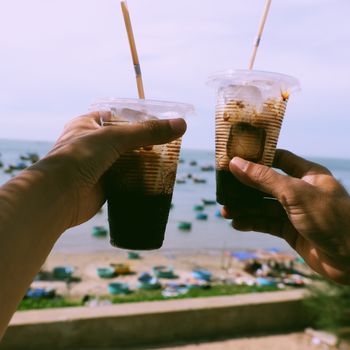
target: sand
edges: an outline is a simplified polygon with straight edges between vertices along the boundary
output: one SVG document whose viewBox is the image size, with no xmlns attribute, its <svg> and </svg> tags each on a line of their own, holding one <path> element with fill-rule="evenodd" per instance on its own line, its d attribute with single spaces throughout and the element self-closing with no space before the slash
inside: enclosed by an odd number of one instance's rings
<svg viewBox="0 0 350 350">
<path fill-rule="evenodd" d="M 229 268 L 222 268 L 223 261 L 227 267 L 228 259 L 222 260 L 222 253 L 218 251 L 214 252 L 147 252 L 141 253 L 141 259 L 137 260 L 131 260 L 127 258 L 127 253 L 116 249 L 116 252 L 81 253 L 77 254 L 52 253 L 48 258 L 42 269 L 50 272 L 54 266 L 70 266 L 74 267 L 74 276 L 78 277 L 82 280 L 78 282 L 67 283 L 63 281 L 36 281 L 32 283 L 32 288 L 41 287 L 54 288 L 58 294 L 73 297 L 81 297 L 87 294 L 99 296 L 108 294 L 107 287 L 110 282 L 128 282 L 132 290 L 137 288 L 137 278 L 141 272 L 151 272 L 154 265 L 164 265 L 173 267 L 175 274 L 179 277 L 172 281 L 182 283 L 191 278 L 191 271 L 195 268 L 201 268 L 209 270 L 218 282 L 230 278 L 243 275 L 250 276 L 242 270 L 242 263 L 232 260 Z M 110 279 L 103 279 L 96 275 L 96 267 L 107 267 L 114 263 L 123 263 L 129 265 L 134 274 L 122 276 L 118 276 Z M 166 282 L 171 280 L 161 278 L 161 282 Z"/>
</svg>

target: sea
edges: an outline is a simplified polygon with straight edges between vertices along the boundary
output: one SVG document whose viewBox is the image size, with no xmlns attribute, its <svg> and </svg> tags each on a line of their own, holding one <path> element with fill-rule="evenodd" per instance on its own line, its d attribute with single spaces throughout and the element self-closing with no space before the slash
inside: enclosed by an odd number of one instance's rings
<svg viewBox="0 0 350 350">
<path fill-rule="evenodd" d="M 292 253 L 292 249 L 281 239 L 267 234 L 252 232 L 240 232 L 232 228 L 230 221 L 216 215 L 220 208 L 218 204 L 206 206 L 204 212 L 209 215 L 206 221 L 196 220 L 196 213 L 193 209 L 195 205 L 202 204 L 202 199 L 215 200 L 215 171 L 202 171 L 200 166 L 215 164 L 215 158 L 214 151 L 182 149 L 180 156 L 183 162 L 179 164 L 177 177 L 186 179 L 185 183 L 177 183 L 174 188 L 173 201 L 173 207 L 170 212 L 164 244 L 161 250 L 166 252 L 177 251 L 205 251 L 212 252 L 226 250 L 275 249 Z M 118 249 L 110 246 L 108 238 L 96 238 L 91 235 L 94 226 L 103 226 L 108 227 L 107 210 L 105 205 L 102 212 L 97 214 L 86 223 L 70 229 L 63 234 L 54 247 L 53 252 L 70 253 L 83 253 L 107 251 L 114 251 Z M 0 140 L 0 161 L 5 165 L 0 170 L 0 184 L 3 184 L 12 177 L 3 171 L 8 165 L 20 163 L 20 156 L 32 151 L 43 157 L 51 147 L 53 143 L 18 140 Z M 350 159 L 341 159 L 306 157 L 329 168 L 333 174 L 350 191 Z M 188 231 L 181 231 L 178 227 L 179 221 L 187 221 L 192 223 L 192 229 Z M 190 174 L 207 181 L 204 183 L 196 183 L 186 175 Z M 198 165 L 191 165 L 194 161 Z"/>
</svg>

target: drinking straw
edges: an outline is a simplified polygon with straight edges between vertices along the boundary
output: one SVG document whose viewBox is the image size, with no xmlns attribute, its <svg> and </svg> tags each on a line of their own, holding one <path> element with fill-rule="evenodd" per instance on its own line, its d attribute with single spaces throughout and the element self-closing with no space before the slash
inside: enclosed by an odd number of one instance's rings
<svg viewBox="0 0 350 350">
<path fill-rule="evenodd" d="M 266 21 L 269 11 L 271 3 L 272 0 L 266 0 L 265 6 L 261 20 L 256 40 L 254 45 L 252 54 L 250 59 L 249 66 L 249 70 L 252 70 L 253 68 L 256 56 L 257 50 L 259 46 L 263 32 Z"/>
<path fill-rule="evenodd" d="M 133 62 L 136 75 L 136 80 L 138 92 L 138 95 L 140 99 L 145 99 L 143 84 L 141 70 L 137 52 L 134 36 L 128 8 L 127 3 L 126 1 L 121 1 L 121 7 L 123 15 L 129 43 Z"/>
</svg>

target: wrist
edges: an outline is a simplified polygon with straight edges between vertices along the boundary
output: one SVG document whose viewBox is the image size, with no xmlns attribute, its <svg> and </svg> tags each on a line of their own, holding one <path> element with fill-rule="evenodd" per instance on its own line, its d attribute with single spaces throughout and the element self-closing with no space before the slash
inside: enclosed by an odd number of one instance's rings
<svg viewBox="0 0 350 350">
<path fill-rule="evenodd" d="M 32 183 L 34 193 L 38 192 L 37 195 L 39 199 L 38 207 L 42 208 L 45 215 L 52 218 L 52 224 L 56 224 L 56 230 L 60 234 L 70 227 L 71 227 L 74 198 L 74 193 L 72 183 L 72 172 L 73 166 L 67 166 L 68 159 L 57 155 L 45 157 L 23 172 L 23 176 L 28 178 Z"/>
</svg>

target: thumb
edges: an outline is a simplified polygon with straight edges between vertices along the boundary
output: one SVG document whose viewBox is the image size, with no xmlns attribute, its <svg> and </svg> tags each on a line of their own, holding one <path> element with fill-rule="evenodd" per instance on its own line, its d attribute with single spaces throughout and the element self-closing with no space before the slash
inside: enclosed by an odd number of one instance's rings
<svg viewBox="0 0 350 350">
<path fill-rule="evenodd" d="M 287 190 L 293 185 L 295 179 L 291 177 L 280 174 L 271 168 L 267 166 L 250 162 L 238 157 L 234 157 L 229 164 L 230 170 L 237 179 L 244 184 L 257 189 L 263 192 L 273 196 L 278 199 L 282 199 L 285 192 Z"/>
<path fill-rule="evenodd" d="M 122 126 L 108 126 L 100 128 L 103 134 L 108 134 L 109 143 L 114 147 L 118 154 L 121 154 L 127 151 L 150 145 L 163 144 L 174 140 L 182 136 L 186 130 L 186 122 L 180 118 L 179 119 L 157 120 L 150 120 L 140 123 L 131 124 Z"/>
</svg>

